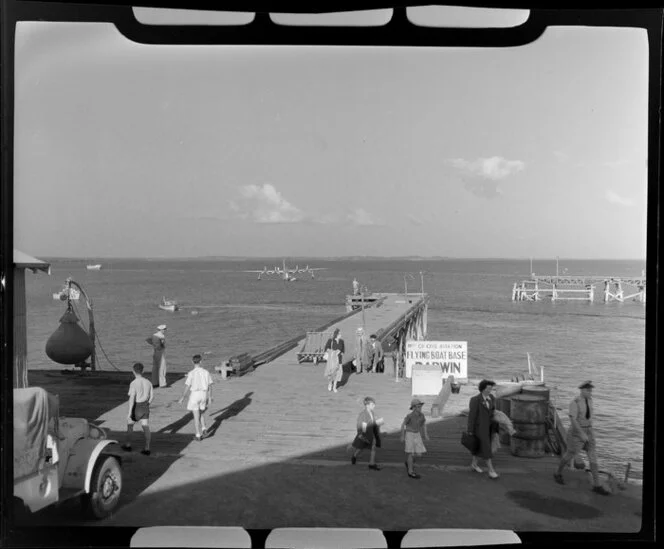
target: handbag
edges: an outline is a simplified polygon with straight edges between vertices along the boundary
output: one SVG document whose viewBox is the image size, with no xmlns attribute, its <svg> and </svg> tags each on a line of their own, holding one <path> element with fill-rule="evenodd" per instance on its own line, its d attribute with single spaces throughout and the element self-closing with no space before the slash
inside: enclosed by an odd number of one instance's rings
<svg viewBox="0 0 664 549">
<path fill-rule="evenodd" d="M 479 446 L 479 442 L 476 436 L 472 434 L 467 432 L 463 432 L 461 438 L 461 444 L 469 450 L 473 454 L 477 451 Z"/>
</svg>

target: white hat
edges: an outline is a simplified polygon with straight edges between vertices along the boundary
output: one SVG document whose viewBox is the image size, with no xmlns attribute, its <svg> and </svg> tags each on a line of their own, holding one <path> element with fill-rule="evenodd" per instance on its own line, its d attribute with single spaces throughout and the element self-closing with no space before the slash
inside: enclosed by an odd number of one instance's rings
<svg viewBox="0 0 664 549">
<path fill-rule="evenodd" d="M 159 330 L 162 330 L 167 329 L 167 326 L 164 324 L 157 326 L 158 331 Z"/>
</svg>

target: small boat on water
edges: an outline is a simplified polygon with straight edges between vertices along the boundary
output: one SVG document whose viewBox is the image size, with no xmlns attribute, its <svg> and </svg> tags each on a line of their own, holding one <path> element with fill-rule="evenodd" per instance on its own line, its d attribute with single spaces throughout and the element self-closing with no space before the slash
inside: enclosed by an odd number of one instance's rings
<svg viewBox="0 0 664 549">
<path fill-rule="evenodd" d="M 178 310 L 179 310 L 179 306 L 175 300 L 168 300 L 164 297 L 163 296 L 161 303 L 159 304 L 159 308 L 170 312 L 174 312 Z"/>
<path fill-rule="evenodd" d="M 53 293 L 53 299 L 58 300 L 65 301 L 68 295 L 71 300 L 78 301 L 80 297 L 80 291 L 75 288 L 71 288 L 66 285 L 58 292 Z"/>
<path fill-rule="evenodd" d="M 93 265 L 87 265 L 87 270 L 101 270 L 102 266 L 101 264 L 97 264 Z"/>
</svg>

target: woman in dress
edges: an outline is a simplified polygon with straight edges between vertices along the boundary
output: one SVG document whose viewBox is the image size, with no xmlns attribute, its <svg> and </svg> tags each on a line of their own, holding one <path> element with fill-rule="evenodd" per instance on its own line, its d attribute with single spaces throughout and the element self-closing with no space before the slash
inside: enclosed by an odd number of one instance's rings
<svg viewBox="0 0 664 549">
<path fill-rule="evenodd" d="M 380 433 L 380 425 L 384 424 L 382 418 L 376 419 L 374 414 L 375 404 L 375 400 L 371 397 L 365 397 L 364 401 L 365 409 L 359 415 L 357 421 L 357 434 L 351 445 L 355 449 L 351 458 L 351 463 L 355 465 L 358 455 L 365 449 L 370 448 L 370 455 L 368 468 L 377 471 L 382 470 L 376 463 L 375 459 L 376 453 L 376 448 L 381 446 Z"/>
<path fill-rule="evenodd" d="M 333 335 L 326 343 L 324 350 L 327 356 L 327 363 L 324 374 L 328 381 L 328 391 L 332 391 L 337 392 L 337 383 L 341 380 L 343 373 L 342 365 L 343 363 L 343 355 L 345 351 L 345 345 L 343 340 L 340 336 L 340 330 L 335 328 Z"/>
<path fill-rule="evenodd" d="M 492 463 L 492 454 L 491 437 L 494 431 L 497 432 L 498 428 L 498 424 L 492 421 L 492 417 L 495 410 L 495 400 L 491 392 L 496 383 L 488 380 L 482 380 L 479 384 L 479 394 L 471 398 L 469 404 L 469 412 L 467 429 L 468 433 L 473 434 L 479 442 L 477 450 L 472 457 L 471 468 L 478 473 L 483 473 L 483 469 L 478 466 L 478 458 L 482 458 L 486 461 L 490 478 L 497 479 L 499 475 L 496 472 Z"/>
</svg>

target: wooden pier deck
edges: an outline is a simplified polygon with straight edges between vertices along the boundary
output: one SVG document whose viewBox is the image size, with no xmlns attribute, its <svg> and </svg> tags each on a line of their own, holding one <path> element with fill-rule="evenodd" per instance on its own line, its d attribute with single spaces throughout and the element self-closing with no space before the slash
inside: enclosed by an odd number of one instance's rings
<svg viewBox="0 0 664 549">
<path fill-rule="evenodd" d="M 432 397 L 423 397 L 431 439 L 426 445 L 429 451 L 416 465 L 423 478 L 415 481 L 405 474 L 403 446 L 398 432 L 411 400 L 410 381 L 395 381 L 389 374 L 345 374 L 338 393 L 329 392 L 323 374 L 325 364 L 297 363 L 297 347 L 243 377 L 226 379 L 214 374 L 213 402 L 206 417 L 211 436 L 200 443 L 193 440 L 192 416 L 177 401 L 183 390 L 182 377 L 166 388 L 158 389 L 151 409 L 152 456 L 141 456 L 142 433 L 134 432 L 134 451 L 123 455 L 123 497 L 117 513 L 98 524 L 107 526 L 212 525 L 265 529 L 292 526 L 358 527 L 403 530 L 414 528 L 491 528 L 523 531 L 636 532 L 641 524 L 641 488 L 632 486 L 609 497 L 592 494 L 586 473 L 569 471 L 565 487 L 555 484 L 551 477 L 558 459 L 552 456 L 538 459 L 515 458 L 503 447 L 493 460 L 501 477 L 494 481 L 469 469 L 469 455 L 458 441 L 467 419 L 460 415 L 477 389 L 467 384 L 449 400 L 440 419 L 430 417 Z M 59 377 L 54 373 L 31 372 L 31 383 L 58 394 L 58 386 L 94 398 L 94 391 L 99 391 L 99 406 L 117 397 L 117 405 L 99 411 L 97 422 L 121 442 L 126 422 L 126 393 L 131 374 L 99 372 L 87 377 Z M 376 413 L 385 420 L 383 442 L 377 458 L 384 470 L 378 472 L 367 469 L 366 454 L 352 467 L 347 447 L 354 436 L 356 419 L 366 395 L 376 398 Z M 378 308 L 365 311 L 365 328 L 368 334 L 389 327 L 414 307 L 395 295 Z M 83 524 L 68 504 L 33 517 L 38 524 Z M 342 319 L 338 325 L 350 348 L 361 314 Z M 63 412 L 76 416 L 78 404 L 61 399 Z M 114 379 L 100 385 L 101 377 Z"/>
</svg>

